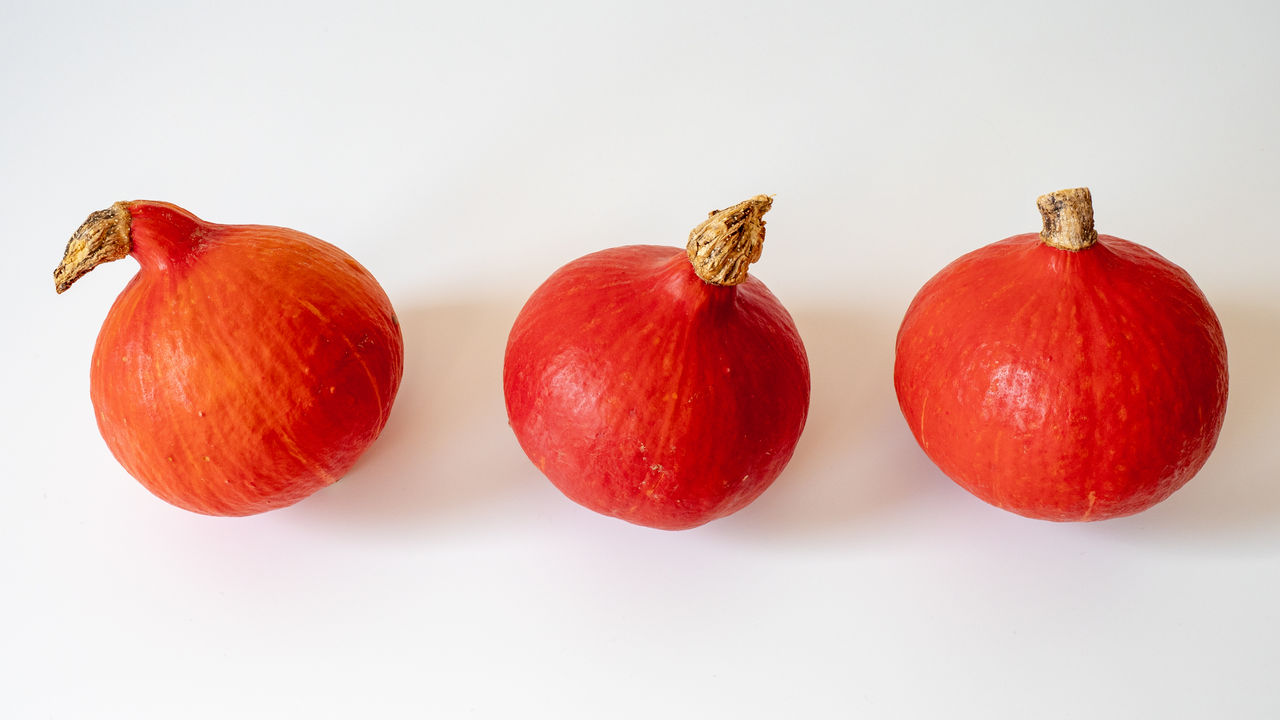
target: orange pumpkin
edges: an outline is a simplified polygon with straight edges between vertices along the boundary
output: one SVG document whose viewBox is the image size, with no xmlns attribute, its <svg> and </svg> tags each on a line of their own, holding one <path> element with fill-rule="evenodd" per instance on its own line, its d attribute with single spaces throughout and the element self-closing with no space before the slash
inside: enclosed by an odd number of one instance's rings
<svg viewBox="0 0 1280 720">
<path fill-rule="evenodd" d="M 901 409 L 920 446 L 945 474 L 984 501 L 1028 517 L 1062 521 L 1103 519 L 1137 513 L 1165 499 L 1198 472 L 1213 450 L 1225 415 L 1228 387 L 1226 344 L 1219 321 L 1202 292 L 1185 271 L 1144 246 L 1095 232 L 1089 190 L 1082 188 L 1042 196 L 1043 232 L 1006 238 L 957 259 L 926 283 L 909 306 L 897 337 L 894 381 Z"/>
<path fill-rule="evenodd" d="M 136 200 L 93 214 L 73 237 L 55 277 L 59 293 L 98 264 L 132 254 L 141 269 L 115 301 L 100 331 L 91 366 L 91 395 L 102 437 L 124 468 L 154 494 L 178 507 L 211 515 L 247 515 L 289 505 L 342 477 L 381 431 L 388 418 L 402 374 L 403 346 L 397 319 L 387 296 L 371 274 L 340 249 L 297 231 L 277 227 L 208 224 L 174 204 Z"/>
<path fill-rule="evenodd" d="M 587 508 L 637 524 L 671 530 L 692 528 L 740 510 L 761 495 L 787 466 L 805 424 L 809 403 L 809 367 L 803 344 L 789 313 L 761 281 L 747 275 L 747 266 L 759 257 L 764 235 L 763 215 L 772 200 L 759 196 L 712 215 L 693 231 L 686 249 L 648 245 L 619 247 L 590 254 L 561 267 L 531 295 L 511 329 L 505 357 L 504 390 L 510 423 L 525 453 L 565 495 Z"/>
</svg>

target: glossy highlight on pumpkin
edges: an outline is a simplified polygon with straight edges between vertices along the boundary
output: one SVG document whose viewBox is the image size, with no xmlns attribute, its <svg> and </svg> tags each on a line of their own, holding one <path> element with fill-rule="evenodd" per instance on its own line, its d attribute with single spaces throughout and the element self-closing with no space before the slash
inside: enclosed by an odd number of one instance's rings
<svg viewBox="0 0 1280 720">
<path fill-rule="evenodd" d="M 91 366 L 91 395 L 100 432 L 118 461 L 152 493 L 179 507 L 208 515 L 249 515 L 292 504 L 342 477 L 380 433 L 389 416 L 404 366 L 400 327 L 388 298 L 371 274 L 340 249 L 303 233 L 279 227 L 211 224 L 172 204 L 139 201 L 117 204 L 139 272 L 117 298 L 100 331 Z"/>
<path fill-rule="evenodd" d="M 1058 521 L 1097 520 L 1134 514 L 1163 501 L 1199 471 L 1213 450 L 1224 419 L 1228 386 L 1225 338 L 1209 302 L 1185 271 L 1144 246 L 1102 234 L 1077 251 L 1056 248 L 1034 233 L 1012 237 L 965 255 L 943 269 L 920 290 L 907 311 L 897 337 L 894 382 L 902 411 L 920 446 L 945 474 L 984 501 L 1027 517 Z"/>
</svg>

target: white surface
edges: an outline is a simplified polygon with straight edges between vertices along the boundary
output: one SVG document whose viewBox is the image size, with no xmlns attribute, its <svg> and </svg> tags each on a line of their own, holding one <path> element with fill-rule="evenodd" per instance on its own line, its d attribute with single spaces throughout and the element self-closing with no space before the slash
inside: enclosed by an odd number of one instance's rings
<svg viewBox="0 0 1280 720">
<path fill-rule="evenodd" d="M 1280 421 L 1280 300 L 1275 221 L 1280 168 L 1280 6 L 1275 3 L 1045 3 L 643 3 L 211 3 L 5 3 L 0 12 L 0 190 L 6 202 L 1 298 L 5 305 L 0 442 L 0 717 L 158 717 L 1280 717 L 1280 455 L 1273 437 Z M 950 259 L 990 241 L 1037 229 L 1036 195 L 1075 184 L 1092 187 L 1100 230 L 1150 245 L 1191 272 L 1220 312 L 1231 352 L 1232 396 L 1220 447 L 1199 476 L 1167 502 L 1137 517 L 1080 526 L 1031 522 L 985 506 L 942 477 L 917 448 L 895 405 L 890 376 L 895 326 L 915 290 Z M 386 433 L 344 481 L 291 508 L 244 520 L 197 517 L 154 500 L 114 462 L 94 428 L 86 371 L 98 325 L 136 267 L 131 259 L 100 268 L 64 296 L 54 296 L 50 275 L 68 236 L 90 211 L 136 197 L 173 201 L 212 221 L 289 225 L 342 245 L 382 279 L 406 327 L 407 377 Z M 812 355 L 814 394 L 810 423 L 789 471 L 750 509 L 700 529 L 673 535 L 596 516 L 562 498 L 524 458 L 505 423 L 499 373 L 506 332 L 525 296 L 557 266 L 589 251 L 626 243 L 679 243 L 705 212 L 760 192 L 777 193 L 763 260 L 753 269 L 793 310 Z"/>
</svg>

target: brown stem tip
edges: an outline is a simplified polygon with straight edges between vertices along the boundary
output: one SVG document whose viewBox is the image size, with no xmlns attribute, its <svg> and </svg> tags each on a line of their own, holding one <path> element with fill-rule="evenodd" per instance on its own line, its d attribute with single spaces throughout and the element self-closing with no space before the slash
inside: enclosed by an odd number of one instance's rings
<svg viewBox="0 0 1280 720">
<path fill-rule="evenodd" d="M 728 286 L 739 284 L 746 280 L 749 265 L 759 259 L 765 235 L 763 215 L 771 208 L 772 198 L 765 195 L 759 195 L 724 210 L 711 211 L 708 218 L 691 231 L 687 246 L 687 253 L 697 275 L 707 283 Z"/>
<path fill-rule="evenodd" d="M 1043 219 L 1043 228 L 1040 234 L 1042 241 L 1049 245 L 1063 250 L 1078 251 L 1092 246 L 1097 240 L 1097 233 L 1094 227 L 1093 211 L 1090 192 L 1087 187 L 1062 190 L 1044 195 L 1037 199 L 1037 205 Z"/>
<path fill-rule="evenodd" d="M 60 294 L 69 288 L 75 281 L 100 264 L 123 258 L 128 255 L 132 248 L 130 236 L 131 216 L 126 202 L 117 202 L 107 209 L 92 213 L 71 237 L 64 252 L 64 257 L 54 272 L 56 292 Z"/>
</svg>

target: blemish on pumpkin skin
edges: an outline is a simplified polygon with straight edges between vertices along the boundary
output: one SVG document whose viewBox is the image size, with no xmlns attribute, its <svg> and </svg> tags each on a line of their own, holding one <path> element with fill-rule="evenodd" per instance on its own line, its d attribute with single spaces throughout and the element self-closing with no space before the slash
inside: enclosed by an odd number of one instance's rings
<svg viewBox="0 0 1280 720">
<path fill-rule="evenodd" d="M 1082 521 L 1088 519 L 1092 513 L 1096 504 L 1097 496 L 1096 491 L 1090 491 L 1088 495 L 1088 505 L 1084 513 L 1081 517 Z"/>
</svg>

